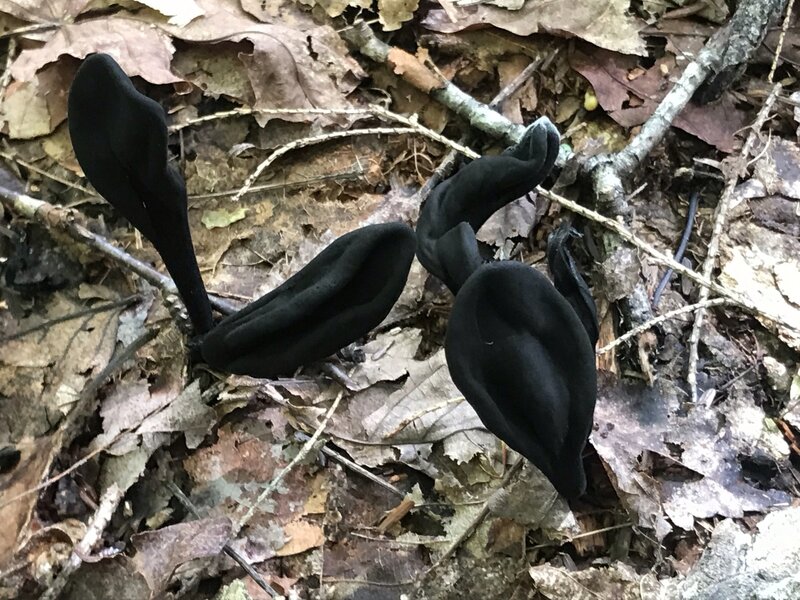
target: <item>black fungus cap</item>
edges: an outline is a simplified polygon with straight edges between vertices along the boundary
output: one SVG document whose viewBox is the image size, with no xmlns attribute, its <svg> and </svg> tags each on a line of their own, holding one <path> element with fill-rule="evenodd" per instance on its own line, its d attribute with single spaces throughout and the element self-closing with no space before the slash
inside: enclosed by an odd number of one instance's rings
<svg viewBox="0 0 800 600">
<path fill-rule="evenodd" d="M 105 54 L 95 54 L 88 57 L 78 70 L 70 90 L 68 101 L 69 132 L 78 162 L 95 189 L 130 221 L 155 247 L 161 256 L 183 299 L 195 328 L 202 334 L 212 326 L 211 310 L 193 249 L 188 221 L 186 189 L 182 177 L 167 162 L 167 129 L 164 111 L 158 103 L 138 92 L 129 79 L 112 57 Z"/>
<path fill-rule="evenodd" d="M 568 224 L 564 223 L 552 232 L 548 240 L 547 249 L 548 266 L 556 288 L 570 304 L 580 319 L 594 348 L 599 336 L 599 330 L 596 307 L 588 286 L 580 274 L 569 249 L 571 238 L 578 234 Z"/>
<path fill-rule="evenodd" d="M 268 378 L 280 375 L 291 375 L 299 366 L 327 357 L 366 334 L 384 319 L 403 290 L 414 254 L 415 243 L 413 230 L 402 222 L 364 226 L 337 239 L 297 273 L 277 288 L 219 323 L 203 340 L 201 350 L 204 359 L 212 368 L 233 373 Z"/>
<path fill-rule="evenodd" d="M 490 431 L 537 466 L 561 494 L 570 499 L 580 496 L 585 490 L 586 481 L 581 456 L 591 430 L 596 396 L 596 375 L 594 351 L 583 325 L 573 309 L 544 275 L 523 264 L 503 261 L 483 265 L 469 277 L 457 294 L 450 318 L 445 342 L 446 358 L 453 381 Z"/>
<path fill-rule="evenodd" d="M 490 216 L 505 205 L 535 189 L 546 177 L 554 166 L 558 154 L 560 135 L 548 118 L 542 117 L 529 126 L 521 140 L 498 156 L 485 156 L 475 160 L 463 167 L 453 176 L 436 186 L 421 210 L 417 225 L 417 256 L 424 267 L 439 278 L 454 292 L 463 283 L 464 265 L 446 265 L 447 258 L 461 255 L 458 260 L 469 260 L 472 267 L 477 268 L 481 261 L 477 251 L 477 243 L 473 244 L 464 231 L 457 232 L 446 241 L 445 236 L 463 221 L 476 233 Z M 461 253 L 452 252 L 456 240 L 466 243 Z M 443 242 L 448 248 L 441 248 Z"/>
</svg>

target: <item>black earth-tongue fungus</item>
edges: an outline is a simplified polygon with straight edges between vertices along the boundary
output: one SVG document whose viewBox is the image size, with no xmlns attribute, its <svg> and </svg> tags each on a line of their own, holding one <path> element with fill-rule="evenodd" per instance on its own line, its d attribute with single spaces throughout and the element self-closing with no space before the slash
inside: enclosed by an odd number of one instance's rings
<svg viewBox="0 0 800 600">
<path fill-rule="evenodd" d="M 363 227 L 338 238 L 297 273 L 277 288 L 219 323 L 203 340 L 200 351 L 211 368 L 232 373 L 267 378 L 292 374 L 298 367 L 326 357 L 360 338 L 378 325 L 386 316 L 403 290 L 414 255 L 415 239 L 413 230 L 403 223 L 388 223 Z"/>
<path fill-rule="evenodd" d="M 454 243 L 459 240 L 464 243 L 462 258 L 480 264 L 480 257 L 477 253 L 477 242 L 474 246 L 464 231 L 454 233 L 448 240 L 447 233 L 464 221 L 476 232 L 494 212 L 516 199 L 535 189 L 547 176 L 554 166 L 559 151 L 560 137 L 556 128 L 546 117 L 542 117 L 529 126 L 521 140 L 498 156 L 484 156 L 473 161 L 462 168 L 454 175 L 435 187 L 421 210 L 417 225 L 417 256 L 424 267 L 441 280 L 455 293 L 460 285 L 465 269 L 462 264 L 445 265 L 446 258 L 457 256 L 452 251 Z"/>
<path fill-rule="evenodd" d="M 556 288 L 570 304 L 580 319 L 594 348 L 599 337 L 599 328 L 595 304 L 588 286 L 580 274 L 570 251 L 571 238 L 580 235 L 566 223 L 562 223 L 548 238 L 547 253 L 548 266 Z"/>
<path fill-rule="evenodd" d="M 468 278 L 456 296 L 448 326 L 445 344 L 446 358 L 453 381 L 488 429 L 539 468 L 560 494 L 571 500 L 585 493 L 586 480 L 581 455 L 591 430 L 596 396 L 596 375 L 594 350 L 584 327 L 574 310 L 543 274 L 528 266 L 508 260 L 482 265 Z"/>
<path fill-rule="evenodd" d="M 77 159 L 86 176 L 98 192 L 119 211 L 155 246 L 178 289 L 194 327 L 198 333 L 206 333 L 212 326 L 211 309 L 195 256 L 189 227 L 185 184 L 178 172 L 168 164 L 167 128 L 164 110 L 158 103 L 137 91 L 128 77 L 112 57 L 105 54 L 94 54 L 86 59 L 78 70 L 69 92 L 68 105 L 69 132 Z"/>
</svg>

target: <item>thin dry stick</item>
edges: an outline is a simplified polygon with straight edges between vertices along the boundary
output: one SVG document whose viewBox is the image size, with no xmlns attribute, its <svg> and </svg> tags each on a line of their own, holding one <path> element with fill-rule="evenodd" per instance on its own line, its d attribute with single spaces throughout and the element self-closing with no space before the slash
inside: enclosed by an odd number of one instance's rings
<svg viewBox="0 0 800 600">
<path fill-rule="evenodd" d="M 123 299 L 95 306 L 55 318 L 36 325 L 1 338 L 0 343 L 11 341 L 54 326 L 61 323 L 66 322 L 86 316 L 100 313 L 117 308 L 122 308 L 141 300 L 141 296 L 137 295 L 133 295 Z"/>
<path fill-rule="evenodd" d="M 63 185 L 83 192 L 92 197 L 98 197 L 97 193 L 79 184 L 75 183 L 51 173 L 34 165 L 33 164 L 7 152 L 0 152 L 0 157 L 20 165 L 27 169 Z"/>
<path fill-rule="evenodd" d="M 281 595 L 273 588 L 269 584 L 247 561 L 244 557 L 239 554 L 227 541 L 223 547 L 223 551 L 243 569 L 256 583 L 260 587 L 272 597 L 276 598 Z M 202 518 L 194 504 L 174 482 L 167 482 L 167 487 L 191 514 L 198 520 Z"/>
<path fill-rule="evenodd" d="M 146 331 L 112 358 L 106 366 L 97 376 L 92 379 L 82 391 L 77 401 L 77 405 L 65 420 L 60 428 L 59 435 L 70 437 L 67 432 L 79 420 L 82 407 L 88 400 L 94 398 L 97 392 L 113 373 L 130 359 L 134 357 L 137 352 L 155 338 L 161 329 L 154 328 Z M 114 439 L 105 446 L 95 449 L 63 471 L 51 477 L 34 487 L 24 491 L 0 503 L 0 509 L 5 507 L 20 499 L 43 489 L 51 485 L 75 470 L 114 443 Z"/>
<path fill-rule="evenodd" d="M 75 240 L 96 250 L 135 273 L 168 295 L 178 296 L 177 288 L 170 277 L 160 273 L 150 266 L 115 246 L 104 237 L 94 233 L 79 223 L 86 219 L 80 212 L 54 205 L 13 190 L 0 186 L 0 201 L 15 213 L 39 223 L 49 229 L 59 229 Z M 214 308 L 225 314 L 235 313 L 236 308 L 226 301 L 209 293 L 209 301 Z"/>
<path fill-rule="evenodd" d="M 415 129 L 409 127 L 403 128 L 394 128 L 380 127 L 348 130 L 331 132 L 315 136 L 297 139 L 282 146 L 274 151 L 263 161 L 258 165 L 252 174 L 248 176 L 241 188 L 233 196 L 231 201 L 239 201 L 251 188 L 263 171 L 282 155 L 296 149 L 333 140 L 364 135 L 400 135 L 408 133 L 416 133 Z"/>
<path fill-rule="evenodd" d="M 318 183 L 343 180 L 356 179 L 363 176 L 364 172 L 363 168 L 357 168 L 312 178 L 290 182 L 265 184 L 257 186 L 253 186 L 249 189 L 249 193 L 254 193 L 267 191 L 282 190 L 312 185 Z M 187 197 L 192 200 L 201 200 L 232 196 L 238 193 L 239 189 L 232 189 L 215 192 L 199 194 L 192 194 Z"/>
<path fill-rule="evenodd" d="M 249 521 L 253 516 L 258 506 L 271 495 L 285 476 L 308 455 L 325 429 L 329 421 L 337 409 L 344 394 L 344 389 L 338 393 L 336 398 L 312 436 L 305 442 L 300 451 L 278 474 L 267 486 L 258 497 L 256 501 L 251 505 L 245 514 L 234 527 L 233 532 L 235 536 Z"/>
<path fill-rule="evenodd" d="M 620 222 L 602 215 L 550 191 L 538 187 L 536 193 L 563 206 L 568 209 L 613 231 L 621 238 L 647 253 L 660 264 L 670 267 L 675 271 L 691 279 L 703 287 L 707 287 L 719 295 L 729 299 L 736 304 L 761 317 L 792 330 L 797 328 L 782 317 L 758 306 L 758 304 L 731 289 L 712 281 L 661 252 L 651 245 L 637 237 Z"/>
<path fill-rule="evenodd" d="M 484 504 L 481 510 L 441 556 L 427 570 L 424 576 L 426 577 L 434 571 L 445 561 L 453 555 L 460 546 L 463 543 L 472 535 L 491 512 L 490 504 L 492 499 L 498 491 L 504 489 L 511 481 L 514 476 L 519 472 L 526 459 L 520 458 L 509 468 L 500 485 L 494 493 Z"/>
<path fill-rule="evenodd" d="M 784 43 L 786 34 L 790 23 L 794 0 L 789 0 L 781 30 L 768 77 L 768 82 L 772 84 Z"/>
<path fill-rule="evenodd" d="M 658 316 L 630 330 L 596 351 L 597 356 L 608 352 L 638 335 L 662 323 L 674 318 L 685 314 L 689 314 L 697 310 L 713 306 L 728 305 L 734 302 L 727 298 L 716 298 L 678 308 Z"/>
<path fill-rule="evenodd" d="M 372 104 L 365 108 L 341 109 L 261 109 L 241 108 L 216 113 L 188 120 L 182 123 L 171 126 L 169 131 L 179 131 L 187 126 L 229 117 L 253 114 L 276 115 L 290 115 L 299 114 L 310 115 L 375 116 L 399 123 L 413 129 L 417 133 L 454 149 L 472 158 L 477 158 L 479 155 L 473 151 L 421 124 L 415 115 L 408 117 L 374 104 Z"/>
<path fill-rule="evenodd" d="M 55 600 L 62 592 L 72 575 L 84 561 L 79 557 L 90 555 L 93 548 L 110 522 L 115 511 L 124 496 L 124 491 L 114 482 L 102 493 L 97 509 L 91 519 L 84 537 L 76 544 L 74 549 L 58 576 L 40 597 L 40 600 Z"/>
<path fill-rule="evenodd" d="M 710 280 L 714 267 L 724 226 L 732 200 L 734 191 L 739 179 L 741 172 L 737 170 L 729 179 L 716 208 L 713 228 L 702 270 L 703 277 Z M 695 314 L 694 324 L 689 341 L 689 353 L 687 373 L 687 382 L 692 402 L 696 402 L 698 397 L 697 388 L 697 368 L 699 356 L 699 341 L 706 309 L 700 308 Z M 740 154 L 739 160 L 741 164 L 745 164 L 752 148 L 782 87 L 780 83 L 774 85 L 772 91 L 759 112 Z M 698 302 L 702 303 L 708 299 L 710 291 L 708 287 L 702 287 L 699 293 Z"/>
</svg>

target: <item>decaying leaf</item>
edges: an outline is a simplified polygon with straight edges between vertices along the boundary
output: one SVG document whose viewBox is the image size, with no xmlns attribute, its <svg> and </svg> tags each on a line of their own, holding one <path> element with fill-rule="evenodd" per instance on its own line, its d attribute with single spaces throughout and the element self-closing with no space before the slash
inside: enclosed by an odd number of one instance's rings
<svg viewBox="0 0 800 600">
<path fill-rule="evenodd" d="M 252 45 L 252 52 L 241 52 L 238 57 L 245 66 L 255 97 L 254 109 L 283 108 L 349 108 L 346 97 L 354 88 L 362 74 L 360 67 L 348 54 L 344 44 L 330 26 L 317 26 L 297 9 L 293 14 L 297 19 L 276 20 L 276 23 L 255 23 L 236 0 L 199 0 L 198 4 L 205 13 L 184 27 L 163 26 L 165 30 L 177 38 L 187 41 L 217 43 L 226 41 L 235 42 L 246 40 Z M 292 121 L 311 121 L 320 119 L 324 122 L 341 122 L 341 119 L 315 115 L 285 114 L 279 118 Z M 262 126 L 276 116 L 261 113 L 255 116 Z"/>
<path fill-rule="evenodd" d="M 224 209 L 204 211 L 201 221 L 208 229 L 227 227 L 229 225 L 245 218 L 247 214 L 247 209 L 243 207 L 238 207 L 231 211 Z"/>
<path fill-rule="evenodd" d="M 475 6 L 431 10 L 422 24 L 435 31 L 449 33 L 488 23 L 520 36 L 527 36 L 542 30 L 583 39 L 601 48 L 628 54 L 645 54 L 645 45 L 638 32 L 644 25 L 628 14 L 630 3 L 626 0 L 608 0 L 601 2 L 590 0 L 577 0 L 573 2 L 555 2 L 551 0 L 527 0 L 519 10 L 509 10 L 481 3 Z"/>
<path fill-rule="evenodd" d="M 42 2 L 38 0 L 0 0 L 0 13 L 6 13 L 25 21 L 39 23 L 60 23 L 69 22 L 82 13 L 91 0 L 63 0 L 56 2 Z"/>
<path fill-rule="evenodd" d="M 232 527 L 230 519 L 223 517 L 182 523 L 157 530 L 134 535 L 131 541 L 136 550 L 133 560 L 136 570 L 144 576 L 151 590 L 155 593 L 163 589 L 175 568 L 186 562 L 197 558 L 217 556 L 230 538 Z"/>
<path fill-rule="evenodd" d="M 736 410 L 748 410 L 746 420 L 752 423 L 754 411 L 762 416 L 759 425 L 763 424 L 764 414 L 750 402 L 742 401 L 740 409 L 731 403 L 725 406 L 725 419 L 721 418 L 717 408 L 698 404 L 687 414 L 682 414 L 674 388 L 657 382 L 654 388 L 617 382 L 605 377 L 600 385 L 595 416 L 596 427 L 590 441 L 604 461 L 622 502 L 641 524 L 654 530 L 660 540 L 673 528 L 667 520 L 684 529 L 690 529 L 695 519 L 717 515 L 741 517 L 746 511 L 762 512 L 787 501 L 786 494 L 776 491 L 762 491 L 745 481 L 738 454 L 746 447 L 752 454 L 763 442 L 763 425 L 756 431 L 733 427 L 731 423 L 737 423 Z M 647 464 L 655 457 L 683 470 L 684 476 L 661 479 L 648 472 Z"/>
<path fill-rule="evenodd" d="M 41 68 L 56 61 L 63 55 L 68 55 L 81 59 L 92 53 L 103 52 L 110 54 L 130 77 L 138 76 L 155 84 L 166 84 L 182 81 L 170 71 L 170 61 L 175 49 L 168 35 L 145 22 L 123 17 L 105 17 L 94 19 L 89 19 L 60 27 L 52 37 L 40 48 L 23 50 L 11 66 L 11 73 L 16 81 L 30 81 Z M 66 85 L 60 92 L 66 93 Z"/>
<path fill-rule="evenodd" d="M 284 533 L 287 539 L 286 543 L 276 551 L 276 556 L 288 556 L 302 553 L 312 548 L 321 546 L 324 542 L 324 536 L 322 528 L 320 525 L 303 520 L 298 520 L 288 523 L 284 528 Z"/>
<path fill-rule="evenodd" d="M 418 8 L 419 0 L 377 0 L 379 19 L 385 31 L 399 30 L 403 23 L 413 18 L 414 11 Z"/>
<path fill-rule="evenodd" d="M 585 46 L 570 54 L 570 62 L 573 68 L 589 80 L 600 104 L 617 123 L 628 128 L 643 124 L 651 115 L 677 79 L 686 65 L 678 66 L 673 55 L 662 56 L 653 66 L 642 73 L 636 58 Z M 734 101 L 729 95 L 724 95 L 720 101 L 702 106 L 690 102 L 672 124 L 727 153 L 734 150 L 736 142 L 735 134 L 746 125 L 747 114 L 737 108 Z"/>
<path fill-rule="evenodd" d="M 198 6 L 194 0 L 134 0 L 137 2 L 153 9 L 169 17 L 169 24 L 180 27 L 184 26 L 196 18 L 204 14 L 204 11 Z"/>
</svg>

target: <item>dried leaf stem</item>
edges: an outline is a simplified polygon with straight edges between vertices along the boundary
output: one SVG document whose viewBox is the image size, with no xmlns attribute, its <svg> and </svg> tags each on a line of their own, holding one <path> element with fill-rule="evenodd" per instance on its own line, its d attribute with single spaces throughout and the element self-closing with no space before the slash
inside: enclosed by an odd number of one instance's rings
<svg viewBox="0 0 800 600">
<path fill-rule="evenodd" d="M 782 88 L 779 82 L 773 88 L 760 110 L 738 158 L 741 166 L 729 178 L 718 203 L 715 212 L 713 228 L 702 270 L 702 276 L 710 281 L 715 264 L 724 227 L 733 197 L 733 193 L 741 175 L 750 153 L 773 105 Z M 697 310 L 689 340 L 689 354 L 687 370 L 687 382 L 692 402 L 696 402 L 698 397 L 697 384 L 697 368 L 699 357 L 699 343 L 705 312 L 705 306 Z M 708 299 L 711 289 L 705 286 L 700 289 L 698 300 L 699 305 Z"/>
</svg>

